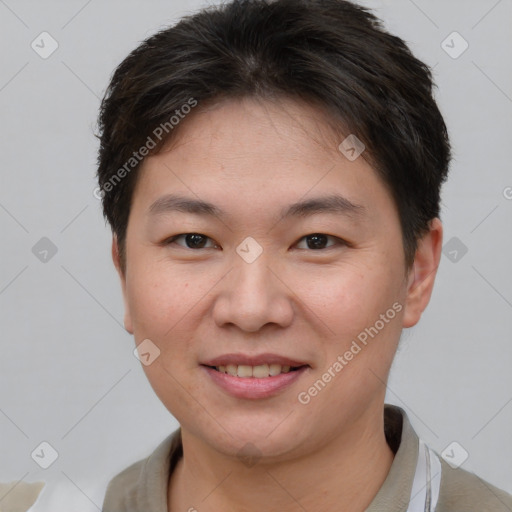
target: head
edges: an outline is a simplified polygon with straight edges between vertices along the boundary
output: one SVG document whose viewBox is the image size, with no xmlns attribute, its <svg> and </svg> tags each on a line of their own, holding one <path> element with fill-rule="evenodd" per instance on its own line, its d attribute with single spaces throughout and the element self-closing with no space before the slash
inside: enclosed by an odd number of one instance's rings
<svg viewBox="0 0 512 512">
<path fill-rule="evenodd" d="M 445 124 L 434 100 L 432 78 L 428 67 L 414 57 L 401 39 L 387 33 L 370 11 L 343 0 L 237 1 L 204 10 L 148 38 L 121 63 L 113 75 L 101 107 L 98 178 L 105 216 L 113 230 L 112 256 L 120 276 L 125 304 L 125 326 L 138 344 L 149 339 L 158 357 L 144 369 L 156 393 L 182 426 L 213 448 L 232 455 L 250 441 L 267 457 L 284 457 L 315 449 L 342 431 L 349 432 L 358 421 L 381 418 L 385 383 L 402 330 L 417 323 L 430 298 L 441 250 L 442 228 L 439 219 L 440 188 L 447 175 L 450 151 Z M 232 353 L 253 356 L 274 353 L 305 365 L 291 385 L 272 396 L 244 398 L 231 395 L 212 382 L 206 363 Z M 294 414 L 269 435 L 290 409 Z"/>
</svg>

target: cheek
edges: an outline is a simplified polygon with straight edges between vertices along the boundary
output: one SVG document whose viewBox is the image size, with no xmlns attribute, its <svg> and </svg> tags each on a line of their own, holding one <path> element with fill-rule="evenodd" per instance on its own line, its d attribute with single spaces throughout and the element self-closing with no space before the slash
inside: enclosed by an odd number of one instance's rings
<svg viewBox="0 0 512 512">
<path fill-rule="evenodd" d="M 386 312 L 400 297 L 397 275 L 387 267 L 376 264 L 372 266 L 346 266 L 335 269 L 330 269 L 326 272 L 308 273 L 308 279 L 297 280 L 294 290 L 301 301 L 306 305 L 305 312 L 312 311 L 329 329 L 329 335 L 337 341 L 350 339 L 369 326 L 374 324 L 381 314 Z"/>
<path fill-rule="evenodd" d="M 201 287 L 195 282 L 191 282 L 178 269 L 171 272 L 159 266 L 142 265 L 130 275 L 127 281 L 127 291 L 130 311 L 134 326 L 136 340 L 139 336 L 161 338 L 178 322 L 184 317 L 201 295 Z"/>
<path fill-rule="evenodd" d="M 194 328 L 200 306 L 200 301 L 210 287 L 199 279 L 191 279 L 178 269 L 171 272 L 160 266 L 148 266 L 131 277 L 129 284 L 129 301 L 134 330 L 134 336 L 137 344 L 146 339 L 150 340 L 158 347 L 159 355 L 151 364 L 142 367 L 157 396 L 168 406 L 176 407 L 176 401 L 186 403 L 189 407 L 193 405 L 188 403 L 189 393 L 193 392 L 193 382 L 189 382 L 188 373 L 197 367 L 194 343 Z M 183 391 L 186 387 L 188 392 Z"/>
</svg>

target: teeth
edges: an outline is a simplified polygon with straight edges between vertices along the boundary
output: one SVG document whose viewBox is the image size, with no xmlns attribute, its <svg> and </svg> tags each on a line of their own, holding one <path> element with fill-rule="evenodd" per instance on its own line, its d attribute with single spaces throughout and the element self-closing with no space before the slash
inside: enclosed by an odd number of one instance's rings
<svg viewBox="0 0 512 512">
<path fill-rule="evenodd" d="M 228 374 L 232 376 L 236 376 L 244 378 L 254 377 L 257 378 L 263 378 L 271 376 L 276 376 L 282 373 L 288 373 L 291 368 L 289 365 L 272 364 L 265 364 L 256 366 L 228 364 L 228 365 L 215 367 L 219 372 Z"/>
<path fill-rule="evenodd" d="M 273 376 L 281 374 L 282 366 L 278 364 L 272 364 L 270 365 L 269 366 L 269 370 L 270 376 Z"/>
<path fill-rule="evenodd" d="M 252 377 L 253 375 L 253 367 L 245 365 L 239 365 L 237 371 L 238 378 L 239 377 Z"/>
<path fill-rule="evenodd" d="M 232 364 L 228 365 L 227 364 L 226 370 L 223 371 L 227 372 L 229 375 L 236 376 L 237 376 L 237 366 Z M 222 368 L 224 367 L 219 367 Z M 222 371 L 224 370 L 219 370 Z"/>
<path fill-rule="evenodd" d="M 252 369 L 252 376 L 256 378 L 261 378 L 268 377 L 269 375 L 269 366 L 268 364 L 264 364 L 262 365 L 254 366 Z"/>
</svg>

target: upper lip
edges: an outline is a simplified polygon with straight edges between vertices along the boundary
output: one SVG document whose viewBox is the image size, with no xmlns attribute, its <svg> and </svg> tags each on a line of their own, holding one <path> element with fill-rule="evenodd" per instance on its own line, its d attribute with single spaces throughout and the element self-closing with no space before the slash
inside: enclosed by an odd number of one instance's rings
<svg viewBox="0 0 512 512">
<path fill-rule="evenodd" d="M 286 365 L 293 367 L 298 367 L 307 365 L 309 364 L 298 360 L 291 359 L 285 356 L 269 353 L 254 355 L 250 355 L 239 353 L 231 353 L 229 354 L 221 355 L 206 361 L 200 364 L 208 366 L 225 366 L 230 364 L 239 365 L 257 366 L 265 364 L 279 364 L 283 366 Z"/>
</svg>

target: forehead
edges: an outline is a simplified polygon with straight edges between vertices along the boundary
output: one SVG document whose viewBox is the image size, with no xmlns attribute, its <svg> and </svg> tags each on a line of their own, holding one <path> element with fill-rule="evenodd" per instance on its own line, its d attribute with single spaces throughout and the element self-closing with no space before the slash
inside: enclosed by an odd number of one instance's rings
<svg viewBox="0 0 512 512">
<path fill-rule="evenodd" d="M 326 157 L 330 155 L 331 159 L 338 156 L 338 147 L 341 135 L 341 126 L 334 123 L 320 107 L 283 97 L 278 100 L 264 100 L 260 98 L 246 98 L 227 100 L 197 109 L 189 118 L 185 118 L 183 124 L 170 147 L 189 141 L 195 136 L 211 137 L 211 146 L 230 145 L 233 152 L 240 148 L 248 154 L 257 153 L 264 158 L 272 153 L 280 155 L 281 159 L 306 159 L 306 162 L 318 158 L 321 153 Z M 229 151 L 224 156 L 229 157 Z M 315 147 L 315 152 L 310 151 Z"/>
<path fill-rule="evenodd" d="M 371 210 L 371 206 L 391 200 L 388 191 L 363 155 L 352 162 L 338 150 L 344 134 L 334 132 L 323 112 L 309 105 L 284 100 L 280 104 L 251 99 L 224 102 L 195 112 L 183 120 L 175 136 L 161 153 L 146 159 L 140 171 L 136 196 L 143 196 L 146 212 L 158 213 L 173 207 L 180 208 L 179 201 L 168 196 L 176 195 L 196 201 L 196 210 L 208 210 L 207 202 L 213 208 L 229 210 L 229 204 L 243 205 L 254 212 L 263 209 L 274 208 L 275 212 L 285 214 L 294 203 L 296 211 L 305 211 L 304 202 L 331 195 L 331 207 L 335 203 L 348 214 L 350 205 L 360 205 L 359 211 Z M 358 208 L 351 208 L 354 215 Z"/>
</svg>

